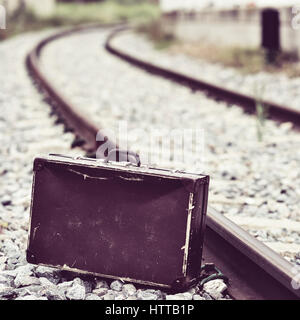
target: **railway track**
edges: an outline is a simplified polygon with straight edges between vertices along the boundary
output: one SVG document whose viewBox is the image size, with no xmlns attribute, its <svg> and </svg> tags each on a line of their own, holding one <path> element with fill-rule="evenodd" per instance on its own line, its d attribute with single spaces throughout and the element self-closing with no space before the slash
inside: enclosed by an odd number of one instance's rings
<svg viewBox="0 0 300 320">
<path fill-rule="evenodd" d="M 106 42 L 106 50 L 127 62 L 151 73 L 168 79 L 172 81 L 196 90 L 201 90 L 206 92 L 210 97 L 240 106 L 248 113 L 256 113 L 257 100 L 255 97 L 225 88 L 189 75 L 182 72 L 172 70 L 161 65 L 157 65 L 139 57 L 137 57 L 119 47 L 113 41 L 122 33 L 130 31 L 131 29 L 125 26 L 125 27 L 118 28 L 111 33 Z M 297 110 L 286 105 L 277 104 L 271 101 L 265 100 L 261 100 L 260 103 L 266 108 L 269 118 L 281 122 L 285 122 L 287 121 L 293 123 L 294 127 L 299 130 L 300 126 L 300 111 Z"/>
<path fill-rule="evenodd" d="M 295 276 L 293 272 L 293 265 L 284 259 L 261 242 L 252 237 L 245 231 L 209 206 L 208 212 L 207 225 L 204 248 L 204 263 L 215 263 L 230 280 L 229 293 L 234 299 L 298 299 L 300 295 L 299 290 L 293 290 L 292 281 Z M 49 37 L 40 42 L 29 54 L 27 58 L 27 66 L 33 79 L 45 96 L 67 128 L 73 130 L 78 139 L 76 143 L 89 153 L 94 153 L 100 144 L 95 138 L 99 128 L 95 123 L 67 100 L 61 93 L 56 90 L 43 71 L 39 59 L 42 51 L 51 41 L 79 32 L 84 32 L 97 28 L 113 28 L 113 26 L 87 26 L 64 31 Z M 249 97 L 241 97 L 221 88 L 210 88 L 207 84 L 199 83 L 194 79 L 188 79 L 184 76 L 162 68 L 146 63 L 119 51 L 111 45 L 110 41 L 116 36 L 117 32 L 114 28 L 105 46 L 109 51 L 131 63 L 139 66 L 148 71 L 194 88 L 210 90 L 219 97 L 237 101 L 244 105 L 246 109 L 253 108 L 253 100 Z M 273 105 L 270 111 L 274 110 L 274 117 L 294 119 L 287 109 L 277 107 Z M 111 145 L 115 147 L 115 141 L 110 141 Z"/>
</svg>

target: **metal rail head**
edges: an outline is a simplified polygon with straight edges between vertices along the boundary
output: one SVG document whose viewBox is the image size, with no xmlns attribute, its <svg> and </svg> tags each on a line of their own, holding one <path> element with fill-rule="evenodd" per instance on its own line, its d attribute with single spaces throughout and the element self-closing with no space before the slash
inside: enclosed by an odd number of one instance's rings
<svg viewBox="0 0 300 320">
<path fill-rule="evenodd" d="M 52 84 L 45 74 L 40 66 L 40 61 L 39 59 L 42 51 L 46 45 L 60 38 L 68 36 L 78 32 L 83 32 L 88 30 L 108 28 L 116 28 L 116 26 L 124 26 L 124 23 L 114 23 L 112 24 L 90 24 L 64 29 L 58 33 L 53 34 L 39 42 L 27 56 L 26 63 L 29 72 L 35 83 L 42 92 L 47 95 L 50 101 L 50 105 L 55 104 L 55 108 L 53 108 L 54 113 L 58 114 L 60 118 L 64 118 L 64 123 L 67 128 L 73 130 L 81 141 L 82 148 L 88 152 L 93 152 L 101 146 L 102 140 L 100 142 L 95 138 L 101 135 L 99 128 L 96 124 L 83 113 L 78 110 L 62 93 Z M 110 148 L 116 148 L 117 146 L 113 141 L 108 141 Z"/>
<path fill-rule="evenodd" d="M 206 238 L 206 246 L 209 252 L 215 254 L 218 252 L 218 259 L 224 262 L 223 266 L 218 263 L 216 263 L 230 279 L 235 278 L 231 282 L 233 286 L 239 283 L 241 288 L 242 282 L 250 288 L 246 296 L 256 295 L 260 298 L 266 297 L 269 299 L 296 299 L 300 298 L 300 290 L 295 290 L 291 284 L 295 276 L 293 273 L 293 265 L 274 251 L 261 242 L 256 239 L 247 232 L 209 206 L 208 210 Z M 243 294 L 237 290 L 238 295 Z M 261 281 L 256 280 L 261 277 Z"/>
</svg>

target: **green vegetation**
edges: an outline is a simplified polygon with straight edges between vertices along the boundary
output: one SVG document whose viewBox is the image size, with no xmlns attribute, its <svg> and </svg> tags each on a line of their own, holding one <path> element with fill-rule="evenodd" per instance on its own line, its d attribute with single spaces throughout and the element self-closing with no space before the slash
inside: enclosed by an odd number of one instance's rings
<svg viewBox="0 0 300 320">
<path fill-rule="evenodd" d="M 170 53 L 178 53 L 187 55 L 200 60 L 205 60 L 212 63 L 219 63 L 226 67 L 232 67 L 238 69 L 241 73 L 248 74 L 252 74 L 264 71 L 273 73 L 280 72 L 284 72 L 290 77 L 300 77 L 300 64 L 297 55 L 289 52 L 268 53 L 263 49 L 223 46 L 202 41 L 192 42 L 179 41 L 173 33 L 173 28 L 169 25 L 164 23 L 163 18 L 158 17 L 154 20 L 141 24 L 137 27 L 137 31 L 146 34 L 148 38 L 152 41 L 156 49 L 165 49 Z"/>
<path fill-rule="evenodd" d="M 122 20 L 136 22 L 146 22 L 156 18 L 159 14 L 159 10 L 157 6 L 145 0 L 141 1 L 133 0 L 108 0 L 98 3 L 93 3 L 81 4 L 77 3 L 69 4 L 58 4 L 55 15 L 58 18 L 69 23 L 74 24 L 89 22 L 110 22 Z"/>
<path fill-rule="evenodd" d="M 199 59 L 214 63 L 219 63 L 225 66 L 239 69 L 242 73 L 251 74 L 263 71 L 270 72 L 284 72 L 291 77 L 300 77 L 300 66 L 297 57 L 293 53 L 280 52 L 275 56 L 273 57 L 273 61 L 271 64 L 268 60 L 266 51 L 262 49 L 243 48 L 231 47 L 223 47 L 213 44 L 203 43 L 182 43 L 182 42 L 169 48 L 171 52 L 183 53 Z"/>
<path fill-rule="evenodd" d="M 154 43 L 154 47 L 159 50 L 166 49 L 170 48 L 171 46 L 176 44 L 176 40 L 172 32 L 168 31 L 163 27 L 163 23 L 161 19 L 159 18 L 144 23 L 140 23 L 136 28 L 137 32 L 145 34 L 149 39 L 151 41 Z"/>
<path fill-rule="evenodd" d="M 256 98 L 256 120 L 257 138 L 259 142 L 262 142 L 265 129 L 265 122 L 268 116 L 268 110 L 266 106 L 262 103 L 263 95 L 265 88 L 264 86 L 258 86 L 257 83 L 254 89 L 254 95 Z"/>
<path fill-rule="evenodd" d="M 267 117 L 267 114 L 265 106 L 260 102 L 262 101 L 257 101 L 256 104 L 256 109 L 257 123 L 256 121 L 257 129 L 257 138 L 259 142 L 262 142 L 264 133 L 265 121 Z"/>
<path fill-rule="evenodd" d="M 100 2 L 84 3 L 58 3 L 52 16 L 46 18 L 42 18 L 27 10 L 21 9 L 14 13 L 15 14 L 7 19 L 7 30 L 0 30 L 0 40 L 13 36 L 22 32 L 45 29 L 50 27 L 71 26 L 86 23 L 105 23 L 121 21 L 126 21 L 135 24 L 146 24 L 160 16 L 160 12 L 158 6 L 146 0 L 105 0 Z"/>
<path fill-rule="evenodd" d="M 177 40 L 173 33 L 173 29 L 164 24 L 162 18 L 158 17 L 159 18 L 142 23 L 137 27 L 137 31 L 146 34 L 148 38 L 152 41 L 156 49 L 167 49 L 169 53 L 182 53 L 195 58 L 213 63 L 219 63 L 227 67 L 232 67 L 240 70 L 242 73 L 249 74 L 257 73 L 262 71 L 273 72 L 278 72 L 282 71 L 291 77 L 300 77 L 300 66 L 298 58 L 295 54 L 284 52 L 274 53 L 270 56 L 264 49 L 246 48 L 224 46 L 220 46 L 215 44 L 203 42 L 186 42 Z"/>
</svg>

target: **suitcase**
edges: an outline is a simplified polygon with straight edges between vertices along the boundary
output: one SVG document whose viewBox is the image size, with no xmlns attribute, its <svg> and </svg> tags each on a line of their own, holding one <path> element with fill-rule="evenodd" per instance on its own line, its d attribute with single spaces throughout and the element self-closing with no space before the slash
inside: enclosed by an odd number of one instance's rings
<svg viewBox="0 0 300 320">
<path fill-rule="evenodd" d="M 34 160 L 32 195 L 27 253 L 27 262 L 34 264 L 48 266 L 105 278 L 116 279 L 156 287 L 172 289 L 178 291 L 189 286 L 198 278 L 200 273 L 209 181 L 209 176 L 162 169 L 141 165 L 139 161 L 119 162 L 87 158 L 76 158 L 60 155 L 50 155 L 45 157 L 39 157 Z"/>
</svg>

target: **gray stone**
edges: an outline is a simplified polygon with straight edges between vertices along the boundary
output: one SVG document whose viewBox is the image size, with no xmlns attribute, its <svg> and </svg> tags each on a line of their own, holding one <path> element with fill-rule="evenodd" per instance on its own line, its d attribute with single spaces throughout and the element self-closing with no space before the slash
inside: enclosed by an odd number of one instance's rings
<svg viewBox="0 0 300 320">
<path fill-rule="evenodd" d="M 66 293 L 66 297 L 71 300 L 84 300 L 85 298 L 86 291 L 85 287 L 82 283 L 82 282 L 77 280 L 76 282 L 75 280 L 72 286 L 73 287 L 68 288 Z"/>
<path fill-rule="evenodd" d="M 6 195 L 2 197 L 1 202 L 3 206 L 7 206 L 12 204 L 12 201 L 10 196 L 6 194 Z"/>
<path fill-rule="evenodd" d="M 32 276 L 20 274 L 18 274 L 15 279 L 14 281 L 14 285 L 18 288 L 18 287 L 22 287 L 32 285 L 36 285 L 40 284 L 40 282 L 38 278 Z"/>
<path fill-rule="evenodd" d="M 94 289 L 92 292 L 92 293 L 97 295 L 99 296 L 103 296 L 108 292 L 108 288 L 97 288 L 99 289 Z"/>
<path fill-rule="evenodd" d="M 0 267 L 3 266 L 5 267 L 5 264 L 7 260 L 7 257 L 5 256 L 0 256 Z M 2 271 L 1 268 L 0 271 Z"/>
<path fill-rule="evenodd" d="M 39 294 L 42 296 L 46 296 L 49 300 L 66 300 L 66 297 L 63 289 L 59 289 L 57 286 L 53 285 L 51 286 L 44 287 L 40 290 Z"/>
<path fill-rule="evenodd" d="M 6 276 L 0 274 L 0 284 L 4 284 L 9 282 L 9 281 L 8 277 L 4 277 Z"/>
<path fill-rule="evenodd" d="M 213 299 L 208 293 L 204 292 L 202 292 L 201 295 L 205 300 L 213 300 Z"/>
<path fill-rule="evenodd" d="M 85 300 L 102 300 L 102 298 L 96 294 L 90 293 L 88 295 L 87 293 Z"/>
<path fill-rule="evenodd" d="M 14 269 L 15 270 L 4 270 L 0 272 L 1 277 L 2 276 L 9 277 L 12 279 L 14 279 L 16 277 L 17 273 L 18 272 Z"/>
<path fill-rule="evenodd" d="M 4 275 L 0 276 L 1 279 L 0 284 L 6 285 L 7 286 L 14 287 L 14 277 L 8 276 L 2 276 Z"/>
<path fill-rule="evenodd" d="M 115 300 L 115 295 L 114 291 L 110 290 L 103 296 L 103 300 Z"/>
<path fill-rule="evenodd" d="M 138 300 L 138 299 L 136 295 L 131 295 L 133 296 L 129 296 L 124 300 Z"/>
<path fill-rule="evenodd" d="M 10 287 L 11 286 L 7 286 L 4 284 L 0 284 L 0 295 L 1 299 L 3 297 L 10 297 L 14 296 L 14 288 Z"/>
<path fill-rule="evenodd" d="M 121 281 L 117 280 L 113 281 L 110 285 L 110 288 L 115 291 L 122 291 L 123 283 Z"/>
<path fill-rule="evenodd" d="M 86 294 L 91 293 L 92 293 L 94 284 L 92 281 L 82 281 L 82 283 L 85 288 L 85 290 Z"/>
<path fill-rule="evenodd" d="M 39 297 L 32 295 L 28 295 L 20 297 L 19 297 L 14 300 L 48 300 L 47 297 Z"/>
<path fill-rule="evenodd" d="M 205 298 L 198 294 L 194 294 L 196 295 L 193 295 L 193 300 L 207 300 Z"/>
<path fill-rule="evenodd" d="M 47 267 L 43 266 L 38 266 L 35 271 L 35 274 L 39 277 L 43 277 L 47 279 L 53 283 L 57 285 L 60 279 L 59 278 L 58 271 L 52 268 Z"/>
<path fill-rule="evenodd" d="M 185 300 L 185 297 L 184 296 L 179 294 L 174 294 L 176 295 L 168 295 L 166 296 L 166 300 Z"/>
<path fill-rule="evenodd" d="M 30 264 L 25 264 L 27 265 L 20 266 L 15 269 L 16 273 L 16 275 L 26 275 L 30 276 L 33 275 L 33 272 L 35 268 L 34 266 Z"/>
<path fill-rule="evenodd" d="M 72 281 L 65 281 L 61 283 L 60 282 L 57 286 L 61 291 L 62 289 L 62 292 L 66 293 L 68 289 L 72 287 L 74 283 L 73 279 Z"/>
<path fill-rule="evenodd" d="M 135 295 L 136 291 L 137 291 L 134 285 L 132 284 L 124 284 L 122 288 L 122 293 L 123 291 L 124 295 L 128 297 L 128 296 Z"/>
<path fill-rule="evenodd" d="M 121 292 L 117 292 L 115 295 L 115 300 L 125 300 L 126 298 L 126 296 Z"/>
<path fill-rule="evenodd" d="M 96 281 L 95 289 L 102 288 L 109 288 L 109 287 L 106 281 L 102 280 L 97 280 L 99 281 Z"/>
<path fill-rule="evenodd" d="M 33 284 L 35 285 L 31 285 L 24 287 L 16 288 L 14 289 L 14 293 L 19 296 L 31 295 L 38 296 L 42 296 L 42 294 L 40 294 L 41 288 L 41 286 L 37 284 Z"/>
<path fill-rule="evenodd" d="M 185 300 L 192 300 L 193 294 L 189 292 L 185 292 L 181 294 L 185 297 Z"/>
<path fill-rule="evenodd" d="M 39 279 L 41 286 L 46 288 L 48 287 L 52 287 L 54 284 L 49 280 L 47 279 L 49 278 L 41 277 Z"/>
<path fill-rule="evenodd" d="M 136 294 L 138 299 L 143 300 L 158 300 L 158 296 L 157 294 L 152 291 L 154 290 L 143 290 L 139 289 Z"/>
<path fill-rule="evenodd" d="M 166 297 L 166 300 L 192 300 L 193 296 L 192 294 L 188 292 L 183 292 L 185 293 L 180 293 L 171 295 L 167 295 Z"/>
<path fill-rule="evenodd" d="M 217 300 L 223 297 L 223 293 L 226 291 L 227 287 L 223 280 L 219 279 L 215 279 L 217 280 L 212 280 L 208 282 L 203 285 L 203 290 L 207 292 L 211 297 Z"/>
</svg>

